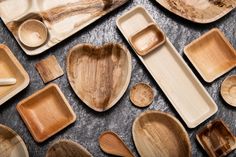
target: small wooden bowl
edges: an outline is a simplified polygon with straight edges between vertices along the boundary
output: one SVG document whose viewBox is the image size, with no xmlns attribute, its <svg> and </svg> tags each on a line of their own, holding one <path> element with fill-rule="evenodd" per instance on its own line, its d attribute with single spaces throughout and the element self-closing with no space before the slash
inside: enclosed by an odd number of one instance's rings
<svg viewBox="0 0 236 157">
<path fill-rule="evenodd" d="M 227 77 L 222 83 L 221 87 L 221 91 L 220 91 L 223 98 L 229 105 L 236 107 L 236 75 L 232 75 L 234 76 Z"/>
<path fill-rule="evenodd" d="M 138 84 L 134 85 L 130 91 L 130 99 L 133 104 L 138 107 L 145 107 L 150 105 L 153 101 L 154 97 L 154 93 L 152 87 L 147 84 L 143 83 L 136 83 Z"/>
<path fill-rule="evenodd" d="M 45 24 L 38 20 L 34 19 L 31 19 L 26 21 L 21 24 L 18 31 L 18 35 L 20 40 L 25 46 L 33 48 L 38 47 L 45 43 L 47 39 L 48 34 L 47 27 L 46 28 Z"/>
</svg>

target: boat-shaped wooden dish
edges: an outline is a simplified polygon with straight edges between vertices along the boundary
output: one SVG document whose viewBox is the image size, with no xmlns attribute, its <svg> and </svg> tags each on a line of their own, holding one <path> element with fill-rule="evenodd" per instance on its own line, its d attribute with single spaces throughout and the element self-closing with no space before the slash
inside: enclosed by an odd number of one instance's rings
<svg viewBox="0 0 236 157">
<path fill-rule="evenodd" d="M 0 125 L 0 156 L 3 157 L 29 157 L 29 154 L 26 146 L 24 142 L 20 136 L 14 131 L 10 128 L 1 124 Z"/>
<path fill-rule="evenodd" d="M 123 45 L 110 43 L 102 46 L 95 46 L 88 44 L 80 44 L 72 48 L 69 53 L 67 57 L 67 74 L 70 84 L 77 95 L 85 104 L 94 110 L 100 112 L 105 111 L 109 109 L 117 103 L 117 102 L 122 96 L 126 90 L 130 81 L 132 68 L 131 63 L 131 57 L 130 53 Z"/>
<path fill-rule="evenodd" d="M 65 139 L 57 141 L 55 143 L 50 146 L 47 152 L 45 157 L 92 157 L 92 156 L 84 147 L 77 143 L 70 140 L 63 140 Z"/>
<path fill-rule="evenodd" d="M 236 75 L 233 75 L 228 77 L 222 82 L 221 89 L 221 95 L 224 100 L 230 105 L 234 107 L 236 107 Z"/>
<path fill-rule="evenodd" d="M 198 141 L 200 144 L 208 154 L 211 157 L 221 157 L 226 156 L 232 151 L 236 149 L 236 141 L 235 137 L 231 132 L 224 122 L 221 120 L 217 120 L 213 121 L 208 124 L 198 132 L 196 136 Z"/>
<path fill-rule="evenodd" d="M 29 82 L 29 77 L 27 73 L 23 67 L 16 58 L 8 47 L 4 45 L 0 44 L 0 77 L 1 79 L 8 78 L 14 78 L 16 79 L 16 83 L 12 85 L 2 86 L 0 86 L 0 105 L 1 105 L 8 100 L 14 96 L 28 86 Z"/>
<path fill-rule="evenodd" d="M 236 52 L 232 45 L 231 45 L 222 32 L 218 29 L 214 28 L 189 44 L 184 48 L 184 50 L 185 54 L 200 74 L 206 82 L 211 82 L 213 81 L 217 78 L 224 74 L 236 66 Z"/>
<path fill-rule="evenodd" d="M 45 87 L 17 104 L 17 110 L 34 138 L 36 142 L 42 142 L 66 127 L 67 126 L 72 123 L 76 120 L 76 116 L 65 97 L 58 86 L 55 84 L 50 84 Z"/>
<path fill-rule="evenodd" d="M 147 55 L 143 56 L 138 55 L 138 56 L 147 69 L 161 88 L 170 101 L 187 125 L 188 127 L 193 128 L 201 123 L 211 116 L 217 111 L 218 107 L 202 85 L 184 61 L 167 37 L 166 38 L 166 42 L 162 45 L 155 49 Z M 145 28 L 149 24 L 154 22 L 151 16 L 147 13 L 145 9 L 140 6 L 137 6 L 126 13 L 120 17 L 117 21 L 117 25 L 120 30 L 127 40 L 135 33 Z M 134 47 L 132 48 L 136 51 Z"/>
<path fill-rule="evenodd" d="M 8 28 L 13 34 L 15 38 L 26 54 L 31 55 L 36 55 L 46 50 L 60 42 L 95 21 L 109 12 L 115 9 L 123 4 L 129 0 L 66 0 L 62 1 L 40 0 L 2 0 L 0 3 L 0 16 Z M 24 45 L 20 40 L 18 33 L 19 28 L 21 24 L 30 19 L 34 19 L 38 20 L 46 25 L 48 33 L 48 37 L 45 43 L 37 47 L 29 47 Z M 40 35 L 38 31 L 33 32 L 34 27 L 26 27 L 31 30 L 24 32 L 32 32 L 30 35 L 37 34 L 33 39 L 37 39 L 36 37 Z"/>
<path fill-rule="evenodd" d="M 236 7 L 236 1 L 234 0 L 156 0 L 158 3 L 168 10 L 177 15 L 194 22 L 199 23 L 208 23 L 213 22 L 219 19 L 230 12 L 232 10 Z"/>
<path fill-rule="evenodd" d="M 192 157 L 191 150 L 191 145 L 190 140 L 186 131 L 180 122 L 174 117 L 169 114 L 163 112 L 155 111 L 147 111 L 140 114 L 135 120 L 133 124 L 132 130 L 133 138 L 135 145 L 140 155 L 140 156 L 147 157 Z"/>
</svg>

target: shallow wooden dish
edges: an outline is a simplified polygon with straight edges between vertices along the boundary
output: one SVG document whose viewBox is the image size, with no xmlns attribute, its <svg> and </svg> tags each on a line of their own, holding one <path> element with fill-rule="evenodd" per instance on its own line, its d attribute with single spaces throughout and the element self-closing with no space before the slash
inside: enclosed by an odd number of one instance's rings
<svg viewBox="0 0 236 157">
<path fill-rule="evenodd" d="M 191 145 L 190 140 L 186 131 L 180 122 L 176 118 L 169 114 L 163 112 L 155 111 L 147 111 L 140 114 L 135 120 L 133 124 L 132 130 L 133 138 L 135 145 L 140 155 L 146 157 L 191 157 Z"/>
<path fill-rule="evenodd" d="M 217 120 L 213 121 L 208 124 L 198 132 L 196 136 L 198 141 L 210 157 L 219 157 L 226 156 L 232 151 L 235 149 L 236 149 L 236 140 L 234 136 L 226 125 L 222 120 Z"/>
<path fill-rule="evenodd" d="M 48 150 L 45 157 L 92 157 L 92 156 L 84 147 L 77 143 L 70 140 L 66 140 L 62 139 L 64 140 L 60 140 L 51 145 Z"/>
<path fill-rule="evenodd" d="M 134 35 L 130 37 L 130 42 L 137 51 L 138 54 L 142 56 L 147 54 L 154 50 L 156 48 L 163 44 L 165 41 L 165 37 L 163 32 L 157 27 L 155 23 L 152 23 L 148 25 L 148 26 L 134 34 Z"/>
<path fill-rule="evenodd" d="M 17 110 L 34 138 L 36 142 L 42 142 L 66 127 L 67 126 L 72 123 L 76 120 L 76 116 L 65 97 L 59 88 L 56 84 L 50 84 L 45 87 L 17 104 Z"/>
<path fill-rule="evenodd" d="M 219 19 L 230 12 L 231 11 L 236 7 L 236 1 L 234 0 L 156 0 L 158 3 L 168 10 L 177 15 L 194 22 L 199 23 L 208 23 L 213 22 Z"/>
<path fill-rule="evenodd" d="M 0 15 L 3 21 L 14 36 L 21 47 L 27 55 L 36 55 L 41 53 L 53 46 L 59 43 L 70 36 L 87 26 L 101 17 L 108 13 L 127 2 L 128 0 L 71 0 L 58 1 L 42 0 L 9 0 L 0 0 Z M 25 46 L 20 42 L 18 34 L 18 30 L 21 24 L 30 19 L 35 19 L 40 21 L 45 24 L 48 30 L 48 40 L 42 45 L 34 48 Z"/>
<path fill-rule="evenodd" d="M 221 94 L 224 100 L 230 105 L 236 107 L 236 75 L 232 75 L 234 76 L 230 76 L 225 79 L 222 83 L 221 88 Z"/>
<path fill-rule="evenodd" d="M 27 73 L 23 67 L 16 58 L 8 47 L 5 45 L 0 44 L 0 78 L 14 78 L 16 79 L 16 83 L 14 85 L 4 86 L 0 86 L 0 105 L 1 105 L 8 100 L 14 96 L 28 86 L 29 82 L 29 77 Z"/>
<path fill-rule="evenodd" d="M 188 127 L 193 128 L 201 123 L 217 112 L 218 108 L 216 104 L 196 77 L 172 44 L 166 36 L 166 41 L 164 44 L 157 48 L 147 55 L 143 56 L 137 55 L 141 61 L 147 69 L 163 91 L 174 107 L 180 115 L 187 125 Z M 129 39 L 134 33 L 143 29 L 151 23 L 155 22 L 152 18 L 144 8 L 140 6 L 137 6 L 132 9 L 117 19 L 117 25 L 119 29 L 129 43 L 130 43 Z M 134 47 L 134 51 L 137 51 Z"/>
<path fill-rule="evenodd" d="M 67 57 L 67 74 L 70 84 L 77 95 L 85 104 L 94 110 L 100 112 L 105 111 L 109 109 L 117 103 L 117 102 L 122 96 L 126 90 L 130 81 L 132 68 L 131 63 L 131 56 L 128 50 L 124 46 L 117 44 L 110 43 L 102 46 L 95 46 L 88 44 L 80 44 L 72 48 L 69 53 Z"/>
<path fill-rule="evenodd" d="M 214 81 L 214 80 L 227 72 L 236 66 L 236 52 L 235 50 L 226 38 L 222 32 L 218 29 L 214 28 L 189 44 L 184 48 L 184 52 L 185 54 L 192 63 L 203 78 L 206 82 L 210 82 Z"/>
<path fill-rule="evenodd" d="M 0 124 L 0 156 L 3 157 L 29 157 L 29 154 L 26 146 L 24 142 L 20 136 L 14 131 L 10 128 L 4 125 Z"/>
</svg>

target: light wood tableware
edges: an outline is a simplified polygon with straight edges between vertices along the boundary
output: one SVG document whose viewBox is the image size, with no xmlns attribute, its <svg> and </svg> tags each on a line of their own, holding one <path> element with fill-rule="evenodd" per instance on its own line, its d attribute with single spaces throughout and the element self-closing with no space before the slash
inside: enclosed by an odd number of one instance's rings
<svg viewBox="0 0 236 157">
<path fill-rule="evenodd" d="M 45 87 L 17 104 L 17 110 L 28 128 L 34 139 L 38 142 L 42 142 L 44 141 L 55 134 L 63 129 L 72 123 L 76 121 L 76 116 L 65 97 L 58 86 L 55 84 L 51 83 Z"/>
<path fill-rule="evenodd" d="M 0 86 L 12 85 L 16 84 L 16 79 L 14 78 L 0 78 Z"/>
<path fill-rule="evenodd" d="M 214 120 L 208 124 L 198 132 L 196 136 L 198 141 L 200 144 L 208 154 L 211 157 L 221 157 L 226 156 L 231 152 L 236 149 L 236 141 L 235 137 L 231 132 L 224 122 L 221 120 Z"/>
<path fill-rule="evenodd" d="M 4 125 L 0 124 L 0 156 L 3 157 L 29 157 L 29 154 L 26 146 L 24 142 L 20 136 L 14 131 L 10 128 Z"/>
<path fill-rule="evenodd" d="M 84 147 L 77 143 L 70 140 L 68 140 L 62 139 L 64 140 L 60 140 L 51 145 L 48 150 L 45 157 L 92 157 L 92 155 Z"/>
<path fill-rule="evenodd" d="M 157 48 L 147 55 L 143 56 L 137 55 L 141 61 L 150 73 L 154 79 L 158 84 L 172 104 L 177 111 L 185 122 L 189 128 L 193 128 L 197 126 L 204 121 L 217 112 L 218 108 L 213 100 L 185 62 L 175 48 L 166 36 L 166 42 L 162 45 Z M 144 8 L 140 6 L 137 6 L 132 9 L 117 19 L 117 26 L 128 42 L 130 42 L 129 39 L 132 36 L 137 32 L 145 28 L 154 21 Z M 137 50 L 133 47 L 134 51 L 137 52 Z"/>
<path fill-rule="evenodd" d="M 117 102 L 122 96 L 126 90 L 130 81 L 132 68 L 131 63 L 131 56 L 128 50 L 122 45 L 113 43 L 109 43 L 102 46 L 95 46 L 88 44 L 80 44 L 72 48 L 69 53 L 67 57 L 67 74 L 70 84 L 77 95 L 84 103 L 92 109 L 99 112 L 105 111 L 109 109 L 117 103 Z"/>
<path fill-rule="evenodd" d="M 153 101 L 154 97 L 154 92 L 151 86 L 145 83 L 138 83 L 132 87 L 130 91 L 130 99 L 133 104 L 138 107 L 146 107 L 150 105 Z"/>
<path fill-rule="evenodd" d="M 47 83 L 51 81 L 56 79 L 64 74 L 63 70 L 62 69 L 57 61 L 56 57 L 53 55 L 52 55 L 48 57 L 47 58 L 40 61 L 41 62 L 36 63 L 35 67 L 36 69 L 39 73 L 44 83 Z"/>
<path fill-rule="evenodd" d="M 109 154 L 118 156 L 127 157 L 134 157 L 134 155 L 132 153 L 119 136 L 115 133 L 111 131 L 107 131 L 105 132 L 104 132 L 100 135 L 99 140 L 100 148 L 105 152 Z"/>
<path fill-rule="evenodd" d="M 0 0 L 0 15 L 3 21 L 6 25 L 9 30 L 10 30 L 21 47 L 27 55 L 36 55 L 41 53 L 72 35 L 113 10 L 127 2 L 129 0 L 66 0 L 62 1 L 34 0 Z M 18 34 L 19 27 L 27 20 L 37 20 L 42 22 L 47 27 L 48 33 L 48 37 L 46 42 L 42 45 L 38 47 L 35 47 L 35 44 L 32 44 L 32 40 L 29 40 L 30 44 L 21 38 L 22 43 L 20 42 L 20 38 Z M 25 37 L 28 33 L 29 28 L 26 30 L 28 31 L 23 31 Z M 36 29 L 34 27 L 30 27 L 30 30 Z"/>
<path fill-rule="evenodd" d="M 191 150 L 191 145 L 190 140 L 187 133 L 185 129 L 182 125 L 176 118 L 169 114 L 163 112 L 155 111 L 150 111 L 150 110 L 140 114 L 135 120 L 133 124 L 132 129 L 133 139 L 136 147 L 140 155 L 144 157 L 192 157 Z"/>
<path fill-rule="evenodd" d="M 211 82 L 213 81 L 224 74 L 229 71 L 236 66 L 236 52 L 235 50 L 224 35 L 219 29 L 214 28 L 189 44 L 184 48 L 184 52 L 185 54 L 197 70 L 202 77 L 206 82 Z"/>
<path fill-rule="evenodd" d="M 177 15 L 194 22 L 199 23 L 208 23 L 213 22 L 219 19 L 227 14 L 231 11 L 236 7 L 236 1 L 234 0 L 156 0 L 159 4 L 171 12 Z"/>
<path fill-rule="evenodd" d="M 222 98 L 230 105 L 234 107 L 236 107 L 236 75 L 234 75 L 227 77 L 222 83 L 221 88 L 221 92 L 220 90 Z"/>
<path fill-rule="evenodd" d="M 27 73 L 23 67 L 16 58 L 11 51 L 6 45 L 0 44 L 0 77 L 3 78 L 14 78 L 16 79 L 16 83 L 14 85 L 6 86 L 0 86 L 0 105 L 1 105 L 27 87 L 29 83 L 29 77 Z"/>
</svg>

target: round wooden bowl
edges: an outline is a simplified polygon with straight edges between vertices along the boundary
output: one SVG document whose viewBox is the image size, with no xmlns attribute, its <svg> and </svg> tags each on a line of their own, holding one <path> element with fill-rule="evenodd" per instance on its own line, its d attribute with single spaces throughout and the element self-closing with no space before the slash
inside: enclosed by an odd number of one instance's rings
<svg viewBox="0 0 236 157">
<path fill-rule="evenodd" d="M 10 128 L 6 126 L 0 124 L 0 156 L 3 157 L 29 157 L 29 154 L 26 146 L 24 142 L 20 136 L 14 131 Z"/>
<path fill-rule="evenodd" d="M 153 101 L 154 97 L 154 93 L 152 87 L 147 84 L 143 83 L 136 83 L 138 84 L 134 85 L 130 91 L 130 99 L 133 104 L 138 107 L 145 107 L 150 105 Z"/>
<path fill-rule="evenodd" d="M 236 75 L 234 75 L 227 77 L 222 83 L 221 88 L 221 92 L 220 90 L 223 99 L 230 105 L 236 107 Z"/>
<path fill-rule="evenodd" d="M 22 23 L 19 28 L 18 33 L 19 39 L 25 46 L 33 48 L 38 47 L 45 43 L 47 39 L 48 34 L 47 27 L 46 28 L 45 24 L 38 20 L 34 19 L 30 19 Z"/>
</svg>

